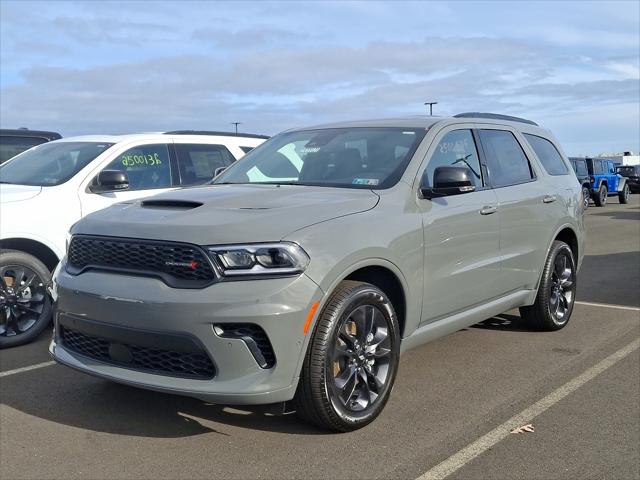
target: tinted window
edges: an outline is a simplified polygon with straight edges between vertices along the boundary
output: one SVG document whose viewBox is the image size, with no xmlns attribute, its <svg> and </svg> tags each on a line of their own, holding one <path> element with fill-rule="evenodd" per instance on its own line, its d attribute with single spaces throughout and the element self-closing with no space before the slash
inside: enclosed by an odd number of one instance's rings
<svg viewBox="0 0 640 480">
<path fill-rule="evenodd" d="M 356 128 L 336 128 L 287 132 L 274 137 L 250 152 L 217 178 L 214 183 L 285 183 L 305 185 L 337 186 L 355 188 L 388 188 L 398 181 L 417 146 L 424 136 L 425 129 L 379 127 L 360 127 Z"/>
<path fill-rule="evenodd" d="M 254 147 L 241 146 L 240 148 L 244 153 L 248 153 L 249 151 L 253 150 Z"/>
<path fill-rule="evenodd" d="M 43 138 L 18 136 L 14 137 L 10 136 L 0 136 L 0 163 L 1 163 L 15 156 L 32 147 L 46 142 L 47 140 Z"/>
<path fill-rule="evenodd" d="M 524 136 L 530 144 L 547 173 L 551 175 L 563 175 L 568 173 L 568 170 L 561 156 L 555 147 L 550 141 L 538 136 L 528 134 L 524 134 Z"/>
<path fill-rule="evenodd" d="M 216 168 L 227 167 L 233 163 L 235 159 L 225 146 L 219 145 L 213 145 L 175 144 L 174 146 L 176 151 L 181 180 L 181 185 L 191 185 L 202 184 L 213 179 Z"/>
<path fill-rule="evenodd" d="M 587 176 L 588 174 L 587 165 L 586 167 L 586 162 L 582 160 L 579 160 L 575 162 L 575 169 L 577 174 L 581 176 Z"/>
<path fill-rule="evenodd" d="M 638 175 L 638 167 L 630 166 L 620 166 L 622 167 L 617 167 L 617 173 L 618 173 L 624 176 L 633 176 Z"/>
<path fill-rule="evenodd" d="M 59 185 L 67 181 L 113 144 L 107 143 L 85 142 L 73 142 L 62 141 L 42 144 L 24 152 L 12 160 L 0 166 L 0 182 L 7 183 L 27 185 L 50 186 Z"/>
<path fill-rule="evenodd" d="M 423 185 L 433 186 L 433 178 L 436 167 L 451 166 L 465 167 L 472 172 L 471 176 L 474 180 L 477 187 L 482 186 L 481 170 L 477 151 L 474 139 L 470 130 L 456 130 L 446 134 L 438 144 L 435 151 L 429 160 L 424 174 L 423 181 Z"/>
<path fill-rule="evenodd" d="M 157 144 L 133 147 L 120 155 L 107 166 L 104 170 L 118 170 L 126 172 L 129 180 L 129 190 L 138 190 L 168 188 L 172 186 L 171 168 L 167 144 Z"/>
<path fill-rule="evenodd" d="M 605 170 L 605 168 L 602 161 L 600 160 L 594 160 L 594 172 L 597 174 L 602 174 L 606 173 Z"/>
<path fill-rule="evenodd" d="M 529 181 L 534 177 L 529 163 L 519 143 L 511 132 L 500 130 L 480 130 L 480 135 L 482 143 L 487 159 L 487 163 L 491 179 L 492 185 L 496 187 L 512 185 Z"/>
</svg>

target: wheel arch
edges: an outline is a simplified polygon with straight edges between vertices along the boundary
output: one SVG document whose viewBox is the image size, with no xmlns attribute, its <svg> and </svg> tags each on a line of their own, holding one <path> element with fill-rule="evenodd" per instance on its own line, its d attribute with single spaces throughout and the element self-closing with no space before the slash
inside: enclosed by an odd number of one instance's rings
<svg viewBox="0 0 640 480">
<path fill-rule="evenodd" d="M 577 266 L 579 261 L 580 247 L 577 234 L 574 228 L 569 224 L 565 224 L 558 228 L 549 243 L 544 259 L 546 261 L 554 241 L 559 240 L 568 244 L 572 251 Z M 542 268 L 536 286 L 536 292 L 537 292 L 542 278 L 543 270 Z"/>
<path fill-rule="evenodd" d="M 15 237 L 13 238 L 5 238 L 0 241 L 0 249 L 5 250 L 17 250 L 32 255 L 42 262 L 50 271 L 54 270 L 59 261 L 59 257 L 51 247 L 37 240 L 20 237 Z"/>
<path fill-rule="evenodd" d="M 351 280 L 369 283 L 377 287 L 385 293 L 391 302 L 397 315 L 400 332 L 400 338 L 403 338 L 406 322 L 406 294 L 402 283 L 397 275 L 390 269 L 384 266 L 378 265 L 363 266 L 353 271 L 340 281 Z"/>
</svg>

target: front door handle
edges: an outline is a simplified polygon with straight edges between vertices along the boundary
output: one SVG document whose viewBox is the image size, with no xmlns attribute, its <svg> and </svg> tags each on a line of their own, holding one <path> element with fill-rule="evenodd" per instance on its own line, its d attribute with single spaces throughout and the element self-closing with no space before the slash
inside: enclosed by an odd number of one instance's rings
<svg viewBox="0 0 640 480">
<path fill-rule="evenodd" d="M 497 206 L 493 205 L 488 205 L 490 206 L 485 206 L 481 208 L 480 213 L 482 215 L 489 215 L 495 213 L 497 210 Z"/>
<path fill-rule="evenodd" d="M 557 198 L 556 195 L 545 195 L 543 198 L 543 202 L 546 203 L 551 203 L 555 202 Z"/>
</svg>

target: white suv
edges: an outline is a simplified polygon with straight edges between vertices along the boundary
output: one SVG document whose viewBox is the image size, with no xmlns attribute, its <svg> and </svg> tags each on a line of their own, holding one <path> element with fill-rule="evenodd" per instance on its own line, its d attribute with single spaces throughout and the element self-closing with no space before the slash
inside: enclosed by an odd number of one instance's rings
<svg viewBox="0 0 640 480">
<path fill-rule="evenodd" d="M 46 292 L 51 272 L 64 254 L 66 235 L 72 225 L 85 215 L 119 202 L 145 197 L 179 187 L 207 183 L 220 171 L 269 138 L 264 136 L 215 132 L 176 131 L 172 132 L 113 136 L 102 135 L 71 137 L 37 146 L 11 159 L 0 167 L 0 347 L 22 344 L 34 339 L 48 324 L 51 307 Z"/>
</svg>

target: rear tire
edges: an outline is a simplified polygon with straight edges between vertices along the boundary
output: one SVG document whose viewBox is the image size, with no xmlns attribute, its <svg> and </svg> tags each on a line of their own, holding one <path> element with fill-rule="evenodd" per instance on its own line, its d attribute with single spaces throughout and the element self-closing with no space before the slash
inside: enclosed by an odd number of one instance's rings
<svg viewBox="0 0 640 480">
<path fill-rule="evenodd" d="M 625 184 L 622 191 L 618 193 L 619 201 L 620 204 L 627 204 L 629 201 L 629 188 L 628 184 L 625 183 Z"/>
<path fill-rule="evenodd" d="M 0 255 L 0 349 L 24 344 L 33 341 L 51 322 L 52 305 L 47 289 L 51 279 L 51 274 L 45 265 L 39 260 L 33 256 L 23 252 L 11 250 L 1 250 Z"/>
<path fill-rule="evenodd" d="M 601 207 L 605 206 L 607 199 L 608 192 L 607 189 L 606 185 L 601 185 L 596 194 L 594 197 L 594 202 L 596 206 Z"/>
<path fill-rule="evenodd" d="M 521 316 L 529 326 L 537 330 L 548 331 L 558 330 L 566 326 L 570 318 L 575 300 L 576 286 L 576 265 L 571 248 L 564 242 L 556 240 L 553 243 L 545 263 L 541 280 L 535 302 L 532 306 L 520 307 Z"/>
<path fill-rule="evenodd" d="M 319 317 L 307 350 L 293 405 L 299 417 L 322 428 L 342 432 L 356 430 L 372 422 L 382 411 L 390 395 L 397 372 L 400 346 L 400 335 L 397 318 L 393 307 L 384 292 L 371 284 L 352 281 L 343 281 L 338 285 Z"/>
</svg>

